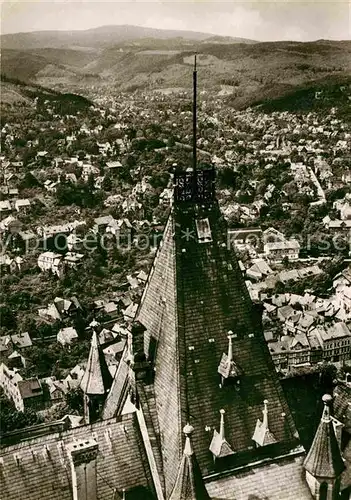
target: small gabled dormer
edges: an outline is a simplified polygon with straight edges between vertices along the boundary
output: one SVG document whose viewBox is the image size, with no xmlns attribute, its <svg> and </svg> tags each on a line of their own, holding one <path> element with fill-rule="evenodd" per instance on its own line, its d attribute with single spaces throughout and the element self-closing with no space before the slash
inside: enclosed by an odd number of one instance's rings
<svg viewBox="0 0 351 500">
<path fill-rule="evenodd" d="M 265 446 L 271 444 L 278 442 L 277 441 L 274 435 L 270 432 L 268 422 L 268 401 L 264 399 L 263 405 L 264 403 L 263 416 L 263 421 L 257 419 L 255 430 L 252 438 L 254 442 L 255 442 L 257 446 Z"/>
<path fill-rule="evenodd" d="M 242 374 L 242 370 L 234 360 L 233 357 L 233 352 L 232 339 L 236 337 L 236 336 L 232 331 L 228 331 L 228 353 L 223 353 L 220 363 L 218 367 L 218 372 L 221 376 L 221 381 L 220 386 L 222 387 L 225 383 L 225 382 L 230 380 L 239 383 L 239 378 Z"/>
<path fill-rule="evenodd" d="M 225 433 L 224 418 L 225 410 L 221 408 L 220 413 L 220 429 L 219 433 L 215 428 L 213 435 L 212 441 L 211 441 L 209 449 L 213 455 L 214 461 L 219 458 L 223 458 L 235 454 L 232 448 L 225 438 Z"/>
</svg>

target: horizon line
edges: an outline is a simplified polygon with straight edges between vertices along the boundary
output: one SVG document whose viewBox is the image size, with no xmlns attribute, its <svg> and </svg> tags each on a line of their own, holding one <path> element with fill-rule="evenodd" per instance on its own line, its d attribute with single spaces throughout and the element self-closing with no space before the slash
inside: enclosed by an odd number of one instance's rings
<svg viewBox="0 0 351 500">
<path fill-rule="evenodd" d="M 144 26 L 136 24 L 125 24 L 110 24 L 81 29 L 74 29 L 70 30 L 57 28 L 56 29 L 42 30 L 38 30 L 7 32 L 6 33 L 0 32 L 0 37 L 11 35 L 18 35 L 38 33 L 65 33 L 84 32 L 98 30 L 102 28 L 129 27 L 162 31 L 166 32 L 172 31 L 182 33 L 196 33 L 204 35 L 208 35 L 209 38 L 212 37 L 226 38 L 233 39 L 249 40 L 256 43 L 288 42 L 304 43 L 308 43 L 321 41 L 334 42 L 345 42 L 351 41 L 351 36 L 349 39 L 343 38 L 322 38 L 302 40 L 288 39 L 282 39 L 260 40 L 238 36 L 232 35 L 223 35 L 201 31 L 186 29 L 162 28 L 151 26 Z M 198 40 L 194 39 L 193 42 L 200 42 L 203 40 Z"/>
</svg>

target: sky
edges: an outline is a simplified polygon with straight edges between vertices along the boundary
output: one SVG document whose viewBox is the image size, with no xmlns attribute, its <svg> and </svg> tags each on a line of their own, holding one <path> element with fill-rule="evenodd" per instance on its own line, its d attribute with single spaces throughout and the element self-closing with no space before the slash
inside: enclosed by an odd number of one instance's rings
<svg viewBox="0 0 351 500">
<path fill-rule="evenodd" d="M 35 1 L 19 0 L 14 1 L 0 0 L 1 8 L 1 34 L 45 30 L 80 30 L 114 24 L 126 24 L 158 28 L 189 30 L 228 36 L 235 36 L 265 41 L 270 40 L 294 40 L 303 41 L 321 39 L 351 39 L 351 2 L 343 0 L 311 0 L 307 1 L 287 0 L 272 1 L 260 0 L 255 2 L 247 1 L 179 0 L 175 1 L 154 1 L 134 0 L 124 1 L 114 0 L 98 2 L 89 0 L 72 1 L 68 0 Z"/>
</svg>

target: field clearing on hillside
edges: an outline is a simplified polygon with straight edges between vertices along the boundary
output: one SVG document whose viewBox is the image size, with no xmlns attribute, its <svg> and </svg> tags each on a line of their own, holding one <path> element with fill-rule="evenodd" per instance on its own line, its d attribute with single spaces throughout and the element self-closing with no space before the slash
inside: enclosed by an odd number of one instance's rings
<svg viewBox="0 0 351 500">
<path fill-rule="evenodd" d="M 175 50 L 145 50 L 143 51 L 137 52 L 136 56 L 145 55 L 164 55 L 173 56 L 181 53 L 181 51 Z"/>
</svg>

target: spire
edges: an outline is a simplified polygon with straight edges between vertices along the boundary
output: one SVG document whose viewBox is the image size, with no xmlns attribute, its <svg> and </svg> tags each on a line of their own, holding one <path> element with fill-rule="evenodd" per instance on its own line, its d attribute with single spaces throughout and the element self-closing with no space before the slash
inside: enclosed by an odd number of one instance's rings
<svg viewBox="0 0 351 500">
<path fill-rule="evenodd" d="M 100 347 L 96 332 L 94 329 L 91 341 L 91 346 L 86 369 L 81 381 L 80 386 L 84 393 L 89 396 L 106 395 L 109 390 L 112 383 L 112 377 L 107 366 L 104 355 Z"/>
<path fill-rule="evenodd" d="M 266 400 L 264 400 L 263 418 L 262 427 L 263 427 L 268 430 L 268 401 Z"/>
<path fill-rule="evenodd" d="M 231 455 L 234 453 L 231 447 L 225 438 L 225 434 L 224 421 L 225 410 L 221 408 L 220 413 L 221 417 L 220 418 L 220 429 L 219 434 L 215 429 L 214 432 L 213 437 L 209 448 L 213 455 L 214 459 L 223 457 Z"/>
<path fill-rule="evenodd" d="M 197 64 L 196 66 L 197 60 L 197 55 L 195 54 L 194 58 L 193 81 L 193 169 L 194 173 L 196 172 L 197 168 Z"/>
<path fill-rule="evenodd" d="M 311 447 L 304 463 L 304 467 L 310 474 L 316 478 L 321 478 L 336 479 L 343 471 L 345 467 L 337 440 L 335 434 L 332 419 L 330 413 L 330 408 L 333 397 L 327 393 L 322 399 L 324 404 L 324 407 L 321 420 Z"/>
<path fill-rule="evenodd" d="M 222 377 L 222 385 L 224 380 L 230 378 L 234 378 L 239 376 L 242 374 L 242 370 L 237 365 L 233 359 L 233 349 L 232 340 L 235 336 L 232 331 L 229 331 L 227 336 L 228 340 L 228 353 L 223 353 L 220 363 L 218 367 L 218 372 Z"/>
<path fill-rule="evenodd" d="M 185 436 L 185 442 L 183 454 L 179 467 L 175 484 L 169 500 L 211 500 L 208 494 L 201 475 L 200 469 L 193 450 L 191 439 L 191 435 L 194 430 L 191 425 L 187 424 L 183 429 Z"/>
<path fill-rule="evenodd" d="M 257 419 L 255 430 L 252 438 L 255 443 L 260 446 L 265 446 L 276 442 L 274 435 L 270 432 L 268 422 L 268 400 L 263 400 L 264 407 L 262 411 L 263 415 L 263 420 L 261 423 L 260 419 Z"/>
</svg>

